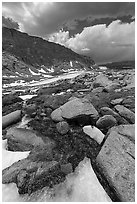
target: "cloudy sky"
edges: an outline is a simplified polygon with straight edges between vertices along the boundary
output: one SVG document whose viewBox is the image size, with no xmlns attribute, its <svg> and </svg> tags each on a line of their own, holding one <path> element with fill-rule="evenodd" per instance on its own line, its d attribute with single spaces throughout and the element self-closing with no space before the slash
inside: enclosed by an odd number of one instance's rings
<svg viewBox="0 0 137 204">
<path fill-rule="evenodd" d="M 18 29 L 31 35 L 39 36 L 53 42 L 61 44 L 67 47 L 80 54 L 91 56 L 97 63 L 101 63 L 115 61 L 130 60 L 134 60 L 135 50 L 135 4 L 132 2 L 23 2 L 4 2 L 2 5 L 3 25 L 12 28 Z M 10 17 L 13 20 L 9 20 Z"/>
</svg>

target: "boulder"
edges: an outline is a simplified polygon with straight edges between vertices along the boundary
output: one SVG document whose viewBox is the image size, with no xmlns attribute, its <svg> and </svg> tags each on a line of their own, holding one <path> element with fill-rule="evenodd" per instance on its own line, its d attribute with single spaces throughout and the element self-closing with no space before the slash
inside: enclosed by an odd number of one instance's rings
<svg viewBox="0 0 137 204">
<path fill-rule="evenodd" d="M 108 136 L 105 142 L 96 159 L 98 169 L 104 178 L 105 177 L 108 181 L 109 183 L 115 191 L 121 202 L 134 202 L 135 200 L 135 138 L 135 125 L 119 125 L 121 126 L 117 126 L 110 129 Z"/>
<path fill-rule="evenodd" d="M 57 183 L 58 174 L 59 170 L 59 165 L 57 161 L 41 161 L 35 162 L 37 161 L 31 161 L 30 159 L 26 158 L 27 159 L 23 159 L 13 164 L 9 167 L 3 170 L 2 175 L 2 182 L 3 184 L 14 183 L 17 185 L 19 194 L 23 194 L 27 193 L 31 194 L 33 192 L 46 186 L 52 186 L 52 185 Z"/>
<path fill-rule="evenodd" d="M 51 116 L 52 120 L 57 121 L 61 121 L 64 119 L 62 118 L 69 120 L 78 122 L 80 124 L 94 123 L 98 118 L 98 113 L 97 111 L 91 103 L 86 99 L 74 98 L 66 103 L 62 106 L 52 112 Z"/>
<path fill-rule="evenodd" d="M 91 103 L 86 99 L 81 99 L 77 98 L 75 99 L 70 101 L 66 103 L 62 106 L 60 107 L 62 112 L 62 117 L 66 119 L 73 119 L 83 116 L 90 116 L 91 119 L 96 121 L 98 117 L 98 113 L 97 111 Z"/>
<path fill-rule="evenodd" d="M 103 107 L 101 108 L 100 109 L 100 113 L 102 116 L 107 115 L 111 115 L 115 117 L 115 116 L 119 114 L 117 113 L 110 108 L 108 107 Z"/>
<path fill-rule="evenodd" d="M 53 145 L 53 141 L 52 141 L 48 138 L 44 137 L 44 141 L 42 138 L 42 137 L 39 136 L 38 137 L 36 132 L 28 129 L 18 128 L 11 128 L 13 129 L 9 130 L 6 136 L 7 140 L 8 148 L 10 151 L 29 151 L 33 149 L 34 147 L 39 146 L 44 146 Z"/>
<path fill-rule="evenodd" d="M 97 143 L 101 144 L 105 136 L 99 129 L 93 126 L 93 127 L 89 125 L 90 126 L 84 126 L 83 129 L 84 133 L 88 135 L 93 139 L 97 141 Z"/>
<path fill-rule="evenodd" d="M 116 119 L 111 115 L 105 115 L 101 117 L 97 120 L 96 125 L 99 129 L 107 130 L 113 126 L 115 126 L 117 123 Z"/>
<path fill-rule="evenodd" d="M 123 100 L 123 98 L 118 98 L 113 100 L 112 99 L 111 104 L 115 106 L 116 105 L 121 104 Z"/>
<path fill-rule="evenodd" d="M 102 116 L 107 115 L 111 115 L 116 119 L 118 124 L 120 125 L 121 124 L 129 124 L 128 121 L 123 118 L 116 112 L 111 109 L 112 108 L 107 107 L 103 107 L 100 109 L 100 113 Z"/>
<path fill-rule="evenodd" d="M 59 108 L 55 110 L 51 113 L 51 117 L 53 121 L 58 122 L 59 122 L 64 120 L 62 116 L 62 113 L 61 108 Z"/>
<path fill-rule="evenodd" d="M 57 122 L 56 127 L 59 133 L 63 135 L 66 134 L 69 130 L 69 124 L 65 121 L 63 121 L 58 123 Z"/>
<path fill-rule="evenodd" d="M 10 125 L 11 125 L 20 121 L 21 119 L 21 110 L 17 110 L 13 112 L 6 115 L 2 117 L 2 127 L 3 129 L 9 126 Z"/>
<path fill-rule="evenodd" d="M 134 124 L 135 122 L 135 113 L 133 113 L 133 112 L 122 105 L 117 105 L 114 107 L 117 112 L 123 117 L 131 123 Z"/>
<path fill-rule="evenodd" d="M 109 91 L 116 88 L 118 85 L 119 87 L 119 83 L 114 82 L 108 79 L 108 77 L 107 77 L 103 74 L 99 74 L 101 75 L 98 75 L 95 79 L 93 83 L 93 88 L 102 87 L 103 87 L 107 90 L 105 91 Z"/>
<path fill-rule="evenodd" d="M 95 78 L 95 79 L 93 83 L 93 88 L 102 87 L 104 87 L 108 85 L 112 84 L 112 80 L 111 82 L 105 75 L 101 74 L 99 75 Z"/>
<path fill-rule="evenodd" d="M 73 171 L 72 164 L 65 161 L 63 163 L 61 162 L 62 156 L 57 150 L 54 150 L 49 147 L 42 147 L 38 146 L 40 147 L 35 147 L 30 153 L 27 158 L 26 158 L 14 163 L 10 166 L 3 170 L 2 175 L 2 182 L 3 184 L 16 183 L 18 190 L 19 194 L 27 194 L 25 193 L 31 194 L 31 193 L 41 189 L 46 186 L 51 188 L 55 185 L 64 181 L 65 180 L 65 176 Z"/>
</svg>

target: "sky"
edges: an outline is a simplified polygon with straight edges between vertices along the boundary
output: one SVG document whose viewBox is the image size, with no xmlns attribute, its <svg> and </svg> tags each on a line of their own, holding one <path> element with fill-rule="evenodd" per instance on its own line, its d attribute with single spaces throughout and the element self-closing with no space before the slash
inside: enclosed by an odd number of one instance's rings
<svg viewBox="0 0 137 204">
<path fill-rule="evenodd" d="M 134 2 L 2 2 L 2 14 L 3 16 L 2 21 L 3 25 L 10 28 L 14 28 L 32 35 L 38 36 L 50 41 L 63 45 L 71 49 L 79 54 L 90 56 L 98 63 L 103 63 L 116 61 L 131 60 L 135 60 L 135 6 Z"/>
</svg>

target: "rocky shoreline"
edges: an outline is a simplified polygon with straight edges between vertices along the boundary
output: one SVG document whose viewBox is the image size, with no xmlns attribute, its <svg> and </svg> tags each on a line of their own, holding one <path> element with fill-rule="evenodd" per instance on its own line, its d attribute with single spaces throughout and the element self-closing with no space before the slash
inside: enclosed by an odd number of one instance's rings
<svg viewBox="0 0 137 204">
<path fill-rule="evenodd" d="M 2 175 L 2 180 L 3 184 L 16 183 L 19 194 L 30 194 L 46 186 L 51 187 L 64 181 L 66 176 L 74 171 L 80 162 L 86 157 L 90 159 L 93 168 L 100 182 L 112 201 L 130 202 L 135 200 L 135 178 L 134 174 L 135 166 L 135 157 L 134 153 L 135 149 L 135 75 L 134 70 L 126 70 L 116 71 L 112 70 L 100 71 L 96 70 L 95 72 L 84 73 L 72 79 L 61 80 L 41 88 L 35 93 L 38 95 L 24 102 L 17 94 L 3 96 L 3 139 L 7 139 L 8 150 L 13 151 L 31 151 L 28 157 L 12 164 L 12 165 L 3 170 Z M 21 111 L 20 115 L 20 119 L 25 116 L 29 119 L 27 126 L 21 128 L 12 126 L 17 120 L 7 124 L 4 120 L 7 114 L 13 114 L 12 118 L 16 111 Z"/>
</svg>

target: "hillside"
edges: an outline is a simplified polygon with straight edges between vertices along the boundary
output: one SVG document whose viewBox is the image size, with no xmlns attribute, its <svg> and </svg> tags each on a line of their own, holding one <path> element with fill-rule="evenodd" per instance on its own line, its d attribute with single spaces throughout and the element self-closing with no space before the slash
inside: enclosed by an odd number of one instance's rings
<svg viewBox="0 0 137 204">
<path fill-rule="evenodd" d="M 105 66 L 110 69 L 118 69 L 116 70 L 123 69 L 134 69 L 135 67 L 135 61 L 122 61 L 120 62 L 114 62 L 100 65 L 103 66 Z"/>
<path fill-rule="evenodd" d="M 50 72 L 52 72 L 56 74 L 59 74 L 61 70 L 65 72 L 70 71 L 74 71 L 83 69 L 88 70 L 86 69 L 91 69 L 93 64 L 95 64 L 93 60 L 89 57 L 84 56 L 80 55 L 65 47 L 55 43 L 49 42 L 39 37 L 33 36 L 29 36 L 28 34 L 20 32 L 16 30 L 3 27 L 2 32 L 2 50 L 16 57 L 24 63 L 28 65 L 30 65 L 38 69 L 44 69 L 45 73 L 46 71 L 47 73 L 50 68 Z M 16 61 L 15 64 L 16 66 Z"/>
</svg>

